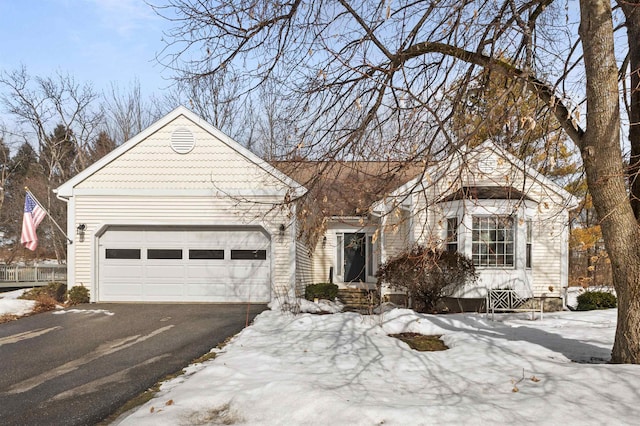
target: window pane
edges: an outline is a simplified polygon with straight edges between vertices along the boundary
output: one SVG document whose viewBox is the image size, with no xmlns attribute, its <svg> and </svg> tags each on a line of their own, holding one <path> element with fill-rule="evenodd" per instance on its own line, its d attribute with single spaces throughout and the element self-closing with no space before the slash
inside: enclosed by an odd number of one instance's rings
<svg viewBox="0 0 640 426">
<path fill-rule="evenodd" d="M 446 250 L 450 252 L 454 252 L 458 251 L 458 217 L 447 218 L 447 227 L 446 234 L 447 232 L 446 241 Z"/>
<path fill-rule="evenodd" d="M 367 275 L 371 276 L 375 273 L 373 265 L 373 240 L 371 235 L 370 235 L 368 236 L 367 237 L 367 247 L 366 251 L 367 257 Z"/>
<path fill-rule="evenodd" d="M 337 270 L 336 269 L 336 274 L 338 277 L 342 277 L 343 273 L 343 235 L 337 235 L 336 254 L 336 262 L 337 262 L 336 266 Z"/>
<path fill-rule="evenodd" d="M 141 253 L 141 249 L 106 249 L 105 254 L 105 259 L 140 259 Z"/>
<path fill-rule="evenodd" d="M 147 259 L 182 259 L 182 249 L 147 249 Z"/>
<path fill-rule="evenodd" d="M 526 224 L 527 241 L 526 244 L 526 268 L 532 268 L 532 246 L 533 228 L 531 219 L 527 219 Z"/>
<path fill-rule="evenodd" d="M 261 260 L 266 260 L 266 250 L 231 250 L 231 259 L 240 260 L 252 260 L 256 259 Z"/>
<path fill-rule="evenodd" d="M 211 259 L 224 259 L 224 250 L 210 250 L 190 249 L 189 252 L 189 259 L 200 260 L 200 259 L 204 260 Z"/>
<path fill-rule="evenodd" d="M 475 266 L 497 267 L 514 266 L 514 221 L 512 217 L 506 216 L 490 216 L 488 217 L 473 217 L 472 242 L 472 257 Z"/>
</svg>

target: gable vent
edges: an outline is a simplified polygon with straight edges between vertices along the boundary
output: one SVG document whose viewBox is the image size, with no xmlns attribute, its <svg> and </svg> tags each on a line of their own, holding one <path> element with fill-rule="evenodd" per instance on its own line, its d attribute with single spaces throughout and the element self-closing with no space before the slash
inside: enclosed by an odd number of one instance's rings
<svg viewBox="0 0 640 426">
<path fill-rule="evenodd" d="M 187 154 L 194 148 L 195 144 L 195 139 L 193 133 L 189 130 L 185 128 L 179 128 L 172 133 L 171 140 L 171 147 L 176 153 L 183 154 Z"/>
</svg>

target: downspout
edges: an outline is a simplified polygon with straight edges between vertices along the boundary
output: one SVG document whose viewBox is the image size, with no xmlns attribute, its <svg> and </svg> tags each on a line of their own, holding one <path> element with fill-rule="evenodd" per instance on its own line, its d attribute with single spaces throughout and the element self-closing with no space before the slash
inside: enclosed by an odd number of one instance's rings
<svg viewBox="0 0 640 426">
<path fill-rule="evenodd" d="M 72 288 L 75 284 L 75 267 L 74 244 L 70 243 L 67 246 L 67 288 Z M 75 217 L 75 212 L 74 203 L 71 197 L 66 197 L 59 195 L 57 189 L 54 189 L 53 191 L 57 199 L 66 203 L 67 205 L 67 232 L 74 229 Z M 92 293 L 90 297 L 95 297 Z"/>
</svg>

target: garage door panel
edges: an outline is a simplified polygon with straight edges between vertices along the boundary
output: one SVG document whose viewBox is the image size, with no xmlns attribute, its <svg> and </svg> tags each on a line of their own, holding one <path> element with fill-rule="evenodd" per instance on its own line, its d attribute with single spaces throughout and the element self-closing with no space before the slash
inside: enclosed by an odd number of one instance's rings
<svg viewBox="0 0 640 426">
<path fill-rule="evenodd" d="M 213 280 L 222 280 L 220 281 L 228 280 L 228 268 L 223 265 L 212 265 L 206 266 L 202 266 L 194 267 L 190 267 L 186 269 L 186 277 L 189 281 L 198 280 L 205 282 Z"/>
<path fill-rule="evenodd" d="M 145 295 L 152 298 L 155 297 L 169 297 L 174 299 L 172 300 L 178 300 L 182 299 L 184 286 L 182 283 L 174 281 L 159 281 L 151 285 L 145 285 Z"/>
<path fill-rule="evenodd" d="M 160 282 L 168 279 L 175 281 L 180 281 L 184 278 L 186 269 L 186 265 L 180 264 L 172 264 L 168 265 L 164 264 L 157 264 L 157 260 L 156 262 L 148 262 L 147 265 L 150 266 L 146 268 L 146 278 L 155 280 Z"/>
<path fill-rule="evenodd" d="M 142 275 L 144 271 L 143 267 L 139 264 L 135 265 L 119 263 L 115 263 L 111 269 L 110 267 L 110 273 L 108 279 L 109 281 L 113 281 L 117 280 L 126 279 L 133 277 L 138 277 Z"/>
<path fill-rule="evenodd" d="M 259 284 L 255 284 L 253 285 L 242 285 L 230 286 L 228 289 L 227 295 L 233 297 L 237 297 L 243 300 L 256 300 L 264 298 L 266 292 L 263 285 Z"/>
<path fill-rule="evenodd" d="M 271 269 L 269 237 L 260 229 L 222 228 L 167 228 L 157 227 L 137 228 L 115 227 L 107 230 L 99 240 L 100 256 L 98 292 L 100 301 L 112 301 L 243 302 L 266 302 L 270 301 Z M 106 249 L 111 249 L 111 255 L 124 256 L 132 250 L 140 250 L 139 259 L 120 259 L 106 258 Z M 240 258 L 232 259 L 232 251 L 244 251 Z M 173 257 L 168 259 L 152 257 Z"/>
<path fill-rule="evenodd" d="M 139 297 L 143 295 L 143 288 L 141 284 L 123 284 L 114 282 L 110 282 L 103 286 L 101 294 L 104 297 L 121 297 L 125 296 L 128 297 L 137 296 Z"/>
<path fill-rule="evenodd" d="M 208 283 L 186 283 L 186 294 L 189 296 L 216 296 L 222 295 L 226 296 L 226 290 L 227 284 L 223 282 L 212 282 Z"/>
</svg>

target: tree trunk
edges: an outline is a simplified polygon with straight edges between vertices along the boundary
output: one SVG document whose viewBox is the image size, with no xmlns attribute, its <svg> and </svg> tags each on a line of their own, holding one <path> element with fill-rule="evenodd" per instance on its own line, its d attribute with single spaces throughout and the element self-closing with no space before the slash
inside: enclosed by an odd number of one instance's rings
<svg viewBox="0 0 640 426">
<path fill-rule="evenodd" d="M 629 131 L 629 138 L 631 147 L 630 172 L 631 191 L 630 195 L 632 206 L 637 220 L 640 219 L 640 0 L 624 0 L 618 2 L 625 15 L 629 53 L 630 86 L 629 107 L 629 118 L 630 122 Z"/>
<path fill-rule="evenodd" d="M 587 105 L 587 127 L 580 146 L 590 193 L 601 223 L 603 237 L 610 256 L 614 283 L 618 298 L 618 322 L 612 354 L 612 363 L 640 363 L 640 274 L 640 234 L 633 210 L 627 196 L 620 143 L 620 110 L 618 97 L 617 68 L 615 57 L 611 6 L 609 0 L 580 0 L 581 20 L 579 31 L 584 53 Z"/>
</svg>

